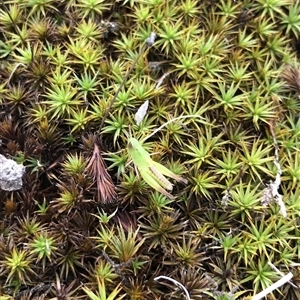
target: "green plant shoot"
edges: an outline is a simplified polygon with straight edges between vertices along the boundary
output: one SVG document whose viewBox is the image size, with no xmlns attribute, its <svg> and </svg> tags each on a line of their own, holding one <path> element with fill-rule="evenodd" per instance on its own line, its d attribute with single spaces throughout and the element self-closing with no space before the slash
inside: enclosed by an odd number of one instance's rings
<svg viewBox="0 0 300 300">
<path fill-rule="evenodd" d="M 157 129 L 147 137 L 141 142 L 134 138 L 129 138 L 127 150 L 134 164 L 137 168 L 141 176 L 147 184 L 156 190 L 170 199 L 174 199 L 173 195 L 165 190 L 172 191 L 173 185 L 165 176 L 172 178 L 178 182 L 183 182 L 181 183 L 187 184 L 188 181 L 182 177 L 174 173 L 159 163 L 152 160 L 149 153 L 143 148 L 142 143 L 147 139 L 153 135 L 160 130 L 169 123 L 179 119 L 185 118 L 189 118 L 194 117 L 204 119 L 197 115 L 189 115 L 187 116 L 181 116 L 168 121 Z"/>
</svg>

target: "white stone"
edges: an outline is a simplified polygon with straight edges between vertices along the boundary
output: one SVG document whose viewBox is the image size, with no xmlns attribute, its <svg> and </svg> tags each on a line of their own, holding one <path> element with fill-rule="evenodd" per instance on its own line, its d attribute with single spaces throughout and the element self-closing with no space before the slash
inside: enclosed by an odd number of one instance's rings
<svg viewBox="0 0 300 300">
<path fill-rule="evenodd" d="M 3 190 L 7 191 L 11 191 L 18 190 L 22 188 L 22 177 L 25 171 L 25 167 L 23 165 L 19 164 L 18 164 L 14 161 L 10 159 L 5 158 L 4 156 L 0 154 L 0 188 Z"/>
</svg>

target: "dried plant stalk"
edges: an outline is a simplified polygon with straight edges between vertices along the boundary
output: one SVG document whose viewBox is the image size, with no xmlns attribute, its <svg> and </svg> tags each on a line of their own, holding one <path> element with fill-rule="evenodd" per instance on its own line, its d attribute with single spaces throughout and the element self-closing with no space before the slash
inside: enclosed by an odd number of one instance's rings
<svg viewBox="0 0 300 300">
<path fill-rule="evenodd" d="M 98 201 L 104 204 L 109 204 L 113 203 L 117 201 L 117 194 L 115 190 L 115 186 L 107 170 L 99 149 L 98 145 L 94 142 L 94 149 L 92 157 L 90 159 L 89 163 L 86 167 L 86 172 L 95 178 L 97 185 L 97 195 Z"/>
<path fill-rule="evenodd" d="M 300 93 L 300 69 L 297 69 L 295 66 L 289 65 L 285 67 L 282 73 L 282 77 L 286 82 L 286 86 L 293 91 Z"/>
</svg>

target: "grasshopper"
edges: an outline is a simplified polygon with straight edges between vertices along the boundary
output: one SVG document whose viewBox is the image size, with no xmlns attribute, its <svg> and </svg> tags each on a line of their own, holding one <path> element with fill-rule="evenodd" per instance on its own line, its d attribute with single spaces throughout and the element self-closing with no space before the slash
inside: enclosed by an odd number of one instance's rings
<svg viewBox="0 0 300 300">
<path fill-rule="evenodd" d="M 143 139 L 142 143 L 140 142 L 136 139 L 132 137 L 128 138 L 128 143 L 127 150 L 134 164 L 137 168 L 141 176 L 147 184 L 162 194 L 170 199 L 174 199 L 174 196 L 165 190 L 172 191 L 173 185 L 165 176 L 172 178 L 178 182 L 183 182 L 181 183 L 187 184 L 188 181 L 182 177 L 174 173 L 161 164 L 152 160 L 149 153 L 143 148 L 142 144 L 146 140 L 160 130 L 169 123 L 179 119 L 186 118 L 190 118 L 194 117 L 204 119 L 198 115 L 189 115 L 185 116 L 182 116 L 172 119 L 165 123 L 153 132 L 147 137 Z"/>
<path fill-rule="evenodd" d="M 149 153 L 146 151 L 138 140 L 134 138 L 129 138 L 127 150 L 134 164 L 137 168 L 142 178 L 153 188 L 170 199 L 174 199 L 174 197 L 168 192 L 166 190 L 172 191 L 173 187 L 172 183 L 168 180 L 165 176 L 171 177 L 177 181 L 187 184 L 187 180 L 180 176 L 174 173 L 162 165 L 152 160 Z"/>
</svg>

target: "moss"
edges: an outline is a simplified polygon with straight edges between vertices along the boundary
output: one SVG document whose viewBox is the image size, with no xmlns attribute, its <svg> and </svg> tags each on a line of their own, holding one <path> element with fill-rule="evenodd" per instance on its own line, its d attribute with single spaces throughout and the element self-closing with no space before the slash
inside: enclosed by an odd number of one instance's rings
<svg viewBox="0 0 300 300">
<path fill-rule="evenodd" d="M 32 297 L 68 299 L 72 297 L 98 299 L 105 290 L 107 299 L 183 299 L 183 291 L 167 282 L 153 280 L 159 276 L 167 276 L 183 284 L 193 299 L 234 299 L 248 297 L 264 289 L 281 276 L 267 264 L 270 260 L 283 274 L 292 271 L 298 283 L 299 272 L 295 266 L 300 256 L 298 223 L 299 205 L 299 89 L 300 76 L 298 42 L 300 31 L 300 7 L 290 0 L 228 1 L 168 1 L 42 0 L 0 2 L 0 79 L 0 153 L 26 165 L 22 189 L 14 192 L 0 191 L 0 273 L 1 297 Z M 143 146 L 151 154 L 151 158 L 187 179 L 187 185 L 173 182 L 172 201 L 151 188 L 136 171 L 127 150 L 128 140 L 131 136 L 141 141 L 168 120 L 184 115 L 197 115 L 203 117 L 181 119 L 171 123 L 156 132 Z M 273 292 L 274 299 L 300 298 L 295 286 L 286 285 Z M 135 114 L 144 101 L 149 99 L 149 108 L 142 121 L 136 125 Z M 288 217 L 282 215 L 277 192 L 281 193 Z M 147 40 L 153 31 L 156 35 L 155 41 Z"/>
</svg>

